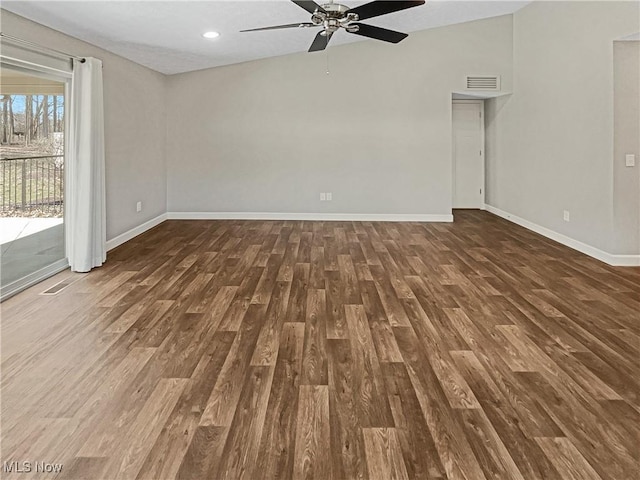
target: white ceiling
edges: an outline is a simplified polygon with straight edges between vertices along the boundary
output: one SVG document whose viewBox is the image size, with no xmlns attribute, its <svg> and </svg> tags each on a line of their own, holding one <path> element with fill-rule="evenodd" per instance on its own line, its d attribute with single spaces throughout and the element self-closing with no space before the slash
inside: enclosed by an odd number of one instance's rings
<svg viewBox="0 0 640 480">
<path fill-rule="evenodd" d="M 315 29 L 296 29 L 243 33 L 238 30 L 258 27 L 309 21 L 311 16 L 304 10 L 288 0 L 269 0 L 201 1 L 195 0 L 147 1 L 60 1 L 2 0 L 2 8 L 117 54 L 162 73 L 173 74 L 305 51 L 309 48 L 315 34 Z M 401 31 L 409 32 L 512 13 L 531 1 L 521 0 L 501 1 L 473 0 L 433 0 L 422 6 L 367 20 L 370 24 Z M 330 47 L 358 41 L 375 41 L 341 31 L 332 38 Z M 210 30 L 220 31 L 221 36 L 214 40 L 203 39 L 200 34 Z M 352 7 L 363 4 L 368 1 L 339 0 L 342 4 Z"/>
</svg>

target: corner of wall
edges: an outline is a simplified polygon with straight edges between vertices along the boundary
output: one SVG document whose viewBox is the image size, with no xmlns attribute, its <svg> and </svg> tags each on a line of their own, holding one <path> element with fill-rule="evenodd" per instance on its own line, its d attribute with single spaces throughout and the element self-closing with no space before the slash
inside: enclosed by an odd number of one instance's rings
<svg viewBox="0 0 640 480">
<path fill-rule="evenodd" d="M 529 224 L 608 255 L 615 255 L 614 200 L 613 162 L 621 160 L 613 157 L 612 40 L 638 29 L 638 5 L 633 2 L 532 2 L 513 14 L 513 95 L 500 107 L 495 100 L 489 106 L 486 119 L 489 124 L 486 137 L 492 144 L 487 146 L 487 203 Z M 563 210 L 570 211 L 571 223 L 563 221 Z M 587 32 L 584 24 L 594 24 Z"/>
<path fill-rule="evenodd" d="M 168 117 L 169 109 L 165 101 L 164 106 L 165 111 L 164 118 L 164 127 L 163 156 L 164 172 L 165 174 L 164 183 L 165 203 L 164 214 L 168 214 L 169 196 L 169 179 L 168 166 L 169 162 L 168 153 L 169 131 L 169 126 Z M 169 86 L 169 75 L 163 75 L 163 84 L 164 98 L 168 98 Z"/>
</svg>

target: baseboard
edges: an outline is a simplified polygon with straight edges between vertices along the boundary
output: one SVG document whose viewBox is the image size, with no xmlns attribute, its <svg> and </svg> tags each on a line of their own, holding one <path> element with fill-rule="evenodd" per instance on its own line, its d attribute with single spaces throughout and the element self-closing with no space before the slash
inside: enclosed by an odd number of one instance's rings
<svg viewBox="0 0 640 480">
<path fill-rule="evenodd" d="M 640 267 L 640 255 L 629 255 L 609 254 L 610 258 L 612 259 L 611 262 L 605 262 L 613 266 L 636 267 Z"/>
<path fill-rule="evenodd" d="M 5 300 L 38 283 L 68 268 L 69 266 L 67 259 L 63 259 L 28 275 L 16 281 L 2 287 L 0 287 L 0 302 Z"/>
<path fill-rule="evenodd" d="M 369 221 L 392 222 L 453 222 L 453 215 L 449 214 L 352 214 L 326 213 L 289 213 L 255 212 L 168 212 L 168 219 L 177 220 L 226 220 L 230 219 L 245 220 L 297 220 L 320 221 Z"/>
<path fill-rule="evenodd" d="M 485 209 L 489 212 L 539 234 L 610 265 L 613 266 L 640 266 L 640 255 L 618 255 L 609 253 L 549 229 L 497 208 L 490 205 L 486 204 Z"/>
<path fill-rule="evenodd" d="M 167 220 L 167 215 L 168 214 L 164 213 L 128 231 L 121 234 L 106 242 L 107 251 L 111 250 L 141 234 Z"/>
</svg>

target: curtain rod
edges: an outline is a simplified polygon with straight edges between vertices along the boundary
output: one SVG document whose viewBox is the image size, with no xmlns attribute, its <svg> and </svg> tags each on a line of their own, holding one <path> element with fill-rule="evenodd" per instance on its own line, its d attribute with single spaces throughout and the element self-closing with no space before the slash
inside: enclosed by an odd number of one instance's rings
<svg viewBox="0 0 640 480">
<path fill-rule="evenodd" d="M 6 39 L 12 42 L 24 45 L 38 50 L 55 54 L 59 56 L 66 57 L 80 61 L 82 63 L 86 62 L 86 59 L 84 57 L 80 57 L 63 52 L 47 47 L 38 44 L 10 35 L 0 32 L 0 38 Z"/>
</svg>

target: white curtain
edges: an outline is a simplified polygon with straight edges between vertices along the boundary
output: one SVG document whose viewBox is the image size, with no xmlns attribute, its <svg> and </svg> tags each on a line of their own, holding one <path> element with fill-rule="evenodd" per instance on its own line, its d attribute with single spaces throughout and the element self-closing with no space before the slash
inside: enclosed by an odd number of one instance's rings
<svg viewBox="0 0 640 480">
<path fill-rule="evenodd" d="M 87 57 L 85 63 L 74 59 L 69 111 L 70 117 L 70 126 L 68 138 L 68 150 L 65 167 L 66 171 L 66 251 L 71 270 L 78 272 L 87 272 L 93 268 L 101 265 L 106 259 L 105 165 L 104 142 L 104 122 L 102 61 Z"/>
</svg>

